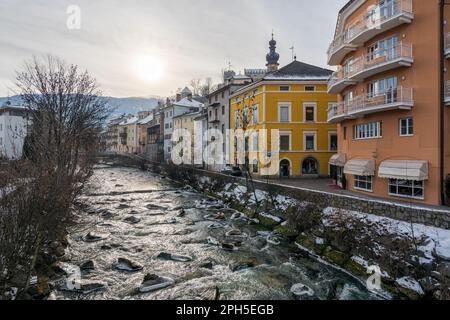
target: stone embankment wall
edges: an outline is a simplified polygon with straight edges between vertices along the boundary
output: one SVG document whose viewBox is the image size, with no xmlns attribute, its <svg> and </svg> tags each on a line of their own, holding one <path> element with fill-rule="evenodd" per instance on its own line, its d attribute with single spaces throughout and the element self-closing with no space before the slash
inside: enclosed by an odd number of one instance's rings
<svg viewBox="0 0 450 320">
<path fill-rule="evenodd" d="M 411 204 L 413 205 L 404 204 L 400 205 L 386 201 L 382 201 L 365 199 L 354 196 L 335 194 L 283 185 L 272 182 L 270 184 L 259 181 L 254 181 L 255 187 L 263 191 L 271 190 L 283 195 L 288 196 L 301 201 L 305 201 L 318 204 L 325 204 L 328 206 L 346 210 L 363 212 L 408 222 L 418 223 L 445 229 L 450 229 L 450 210 L 429 208 Z M 241 179 L 245 185 L 245 179 L 233 177 L 213 172 L 197 169 L 190 167 L 186 167 L 186 170 L 193 170 L 197 175 L 201 175 L 213 178 L 227 179 L 231 183 L 237 183 Z M 148 166 L 165 166 L 158 163 L 150 163 L 144 159 L 133 155 L 114 155 L 128 163 L 133 159 L 140 167 L 144 164 Z"/>
</svg>

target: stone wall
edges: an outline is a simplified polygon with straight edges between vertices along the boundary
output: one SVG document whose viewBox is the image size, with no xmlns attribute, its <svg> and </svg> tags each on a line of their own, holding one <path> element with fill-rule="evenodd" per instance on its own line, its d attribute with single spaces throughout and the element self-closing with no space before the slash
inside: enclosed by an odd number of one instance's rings
<svg viewBox="0 0 450 320">
<path fill-rule="evenodd" d="M 356 211 L 395 219 L 410 222 L 423 224 L 446 229 L 450 229 L 450 210 L 435 210 L 415 205 L 398 205 L 386 202 L 374 200 L 368 200 L 351 196 L 327 193 L 273 183 L 269 185 L 266 183 L 254 180 L 255 188 L 265 191 L 270 189 L 274 190 L 278 193 L 303 201 L 307 201 L 321 205 L 325 207 L 333 207 L 347 210 Z M 245 180 L 241 178 L 236 178 L 213 172 L 198 170 L 198 174 L 204 175 L 213 178 L 218 176 L 222 179 L 229 179 L 230 182 L 241 182 L 245 183 Z"/>
<path fill-rule="evenodd" d="M 318 204 L 324 207 L 332 207 L 371 214 L 409 222 L 418 223 L 441 228 L 450 229 L 450 210 L 436 210 L 416 205 L 399 205 L 385 201 L 381 201 L 364 199 L 347 195 L 343 195 L 305 189 L 273 183 L 269 184 L 258 181 L 254 181 L 255 187 L 260 190 L 267 191 L 271 189 L 279 193 L 302 201 L 306 201 Z M 198 175 L 207 176 L 212 178 L 219 177 L 231 183 L 245 183 L 245 178 L 238 178 L 213 172 L 198 169 L 194 169 Z M 142 165 L 142 158 L 135 156 L 130 156 L 128 160 L 132 159 L 136 161 L 138 165 Z M 150 166 L 165 166 L 157 163 L 149 163 Z M 126 154 L 119 157 L 127 158 Z M 190 166 L 188 170 L 194 170 Z"/>
</svg>

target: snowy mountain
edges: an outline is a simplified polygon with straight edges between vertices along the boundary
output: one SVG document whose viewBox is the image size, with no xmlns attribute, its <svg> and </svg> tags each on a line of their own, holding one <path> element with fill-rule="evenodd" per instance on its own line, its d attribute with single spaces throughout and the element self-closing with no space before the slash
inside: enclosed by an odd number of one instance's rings
<svg viewBox="0 0 450 320">
<path fill-rule="evenodd" d="M 147 97 L 129 97 L 125 98 L 107 97 L 101 98 L 107 100 L 112 109 L 112 117 L 124 114 L 135 114 L 140 111 L 146 111 L 151 110 L 157 106 L 158 101 L 163 99 L 156 96 L 151 96 Z M 21 105 L 22 103 L 20 96 L 13 96 L 9 98 L 12 105 Z M 8 101 L 8 97 L 0 97 L 0 106 Z"/>
</svg>

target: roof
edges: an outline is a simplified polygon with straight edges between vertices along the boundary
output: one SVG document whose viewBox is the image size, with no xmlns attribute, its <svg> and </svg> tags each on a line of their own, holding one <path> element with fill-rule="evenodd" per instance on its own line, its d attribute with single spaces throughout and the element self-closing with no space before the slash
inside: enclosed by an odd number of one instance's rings
<svg viewBox="0 0 450 320">
<path fill-rule="evenodd" d="M 181 93 L 192 94 L 192 91 L 187 87 L 185 87 L 181 92 Z"/>
<path fill-rule="evenodd" d="M 17 106 L 5 104 L 2 106 L 0 106 L 0 113 L 2 113 L 10 110 L 19 111 L 29 111 L 29 109 L 27 107 L 23 106 Z"/>
<path fill-rule="evenodd" d="M 120 125 L 129 125 L 137 123 L 139 119 L 136 117 L 131 117 L 120 123 Z"/>
<path fill-rule="evenodd" d="M 278 70 L 263 77 L 264 80 L 328 80 L 333 72 L 333 71 L 298 61 L 294 61 L 289 64 Z"/>
<path fill-rule="evenodd" d="M 173 117 L 173 119 L 186 117 L 187 116 L 195 116 L 201 113 L 202 112 L 198 109 L 193 109 L 191 110 L 186 112 L 179 115 Z"/>
<path fill-rule="evenodd" d="M 241 93 L 243 91 L 248 90 L 253 87 L 260 85 L 264 81 L 328 81 L 334 71 L 326 69 L 298 61 L 294 61 L 275 72 L 268 74 L 262 78 L 254 82 L 240 88 L 231 94 L 231 97 Z"/>
<path fill-rule="evenodd" d="M 203 103 L 199 102 L 194 99 L 190 100 L 188 98 L 184 98 L 177 102 L 174 102 L 173 104 L 174 106 L 189 107 L 193 107 L 198 108 L 203 107 Z"/>
<path fill-rule="evenodd" d="M 350 0 L 341 8 L 342 9 L 338 12 L 341 13 L 347 9 L 352 3 L 356 1 L 357 0 Z"/>
<path fill-rule="evenodd" d="M 150 123 L 152 120 L 153 122 L 154 117 L 152 112 L 150 115 L 143 119 L 139 121 L 138 120 L 138 124 L 142 124 L 144 125 Z"/>
</svg>

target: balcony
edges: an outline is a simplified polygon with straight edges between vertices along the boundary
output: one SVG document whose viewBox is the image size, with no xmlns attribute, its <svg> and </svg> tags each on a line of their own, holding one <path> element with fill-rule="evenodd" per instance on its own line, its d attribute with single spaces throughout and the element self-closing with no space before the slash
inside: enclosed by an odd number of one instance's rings
<svg viewBox="0 0 450 320">
<path fill-rule="evenodd" d="M 367 41 L 380 34 L 406 23 L 411 23 L 414 18 L 412 6 L 412 0 L 394 0 L 392 3 L 383 5 L 374 6 L 368 9 L 368 13 L 352 24 L 344 33 L 338 34 L 330 46 L 328 52 L 328 65 L 339 65 L 348 53 L 354 51 L 360 46 L 364 45 Z"/>
<path fill-rule="evenodd" d="M 445 44 L 444 53 L 446 58 L 449 59 L 450 59 L 450 32 L 445 35 Z"/>
<path fill-rule="evenodd" d="M 391 48 L 379 50 L 364 56 L 359 60 L 359 64 L 354 67 L 355 72 L 350 77 L 352 80 L 361 81 L 376 74 L 401 67 L 409 67 L 414 63 L 412 45 L 403 43 Z"/>
<path fill-rule="evenodd" d="M 328 93 L 333 94 L 337 94 L 343 91 L 347 86 L 356 84 L 356 83 L 376 74 L 401 67 L 408 67 L 412 65 L 414 61 L 412 45 L 401 43 L 398 45 L 388 49 L 383 49 L 360 57 L 354 60 L 351 65 L 344 68 L 342 68 L 333 74 L 328 84 Z"/>
<path fill-rule="evenodd" d="M 355 85 L 357 82 L 349 79 L 349 75 L 348 71 L 342 68 L 339 69 L 339 70 L 333 73 L 328 83 L 328 93 L 331 94 L 337 94 L 341 92 L 347 87 L 351 85 Z"/>
<path fill-rule="evenodd" d="M 445 93 L 444 102 L 446 106 L 450 106 L 450 81 L 447 81 L 445 87 Z"/>
<path fill-rule="evenodd" d="M 380 92 L 365 95 L 354 98 L 351 102 L 342 102 L 332 107 L 328 111 L 328 123 L 336 123 L 344 120 L 357 118 L 369 114 L 392 110 L 411 110 L 414 106 L 413 91 L 411 88 L 401 87 L 393 88 Z"/>
</svg>

